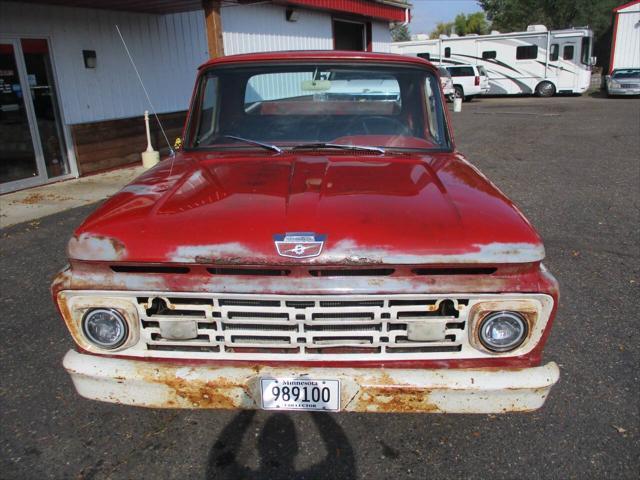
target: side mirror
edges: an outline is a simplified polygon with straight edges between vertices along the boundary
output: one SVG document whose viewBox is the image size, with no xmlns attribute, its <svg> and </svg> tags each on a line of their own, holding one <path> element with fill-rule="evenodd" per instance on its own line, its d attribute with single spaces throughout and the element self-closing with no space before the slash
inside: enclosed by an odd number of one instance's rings
<svg viewBox="0 0 640 480">
<path fill-rule="evenodd" d="M 177 137 L 175 140 L 173 148 L 176 152 L 181 150 L 183 142 L 182 141 L 181 137 Z"/>
<path fill-rule="evenodd" d="M 597 58 L 596 56 L 592 56 L 590 59 L 590 64 L 591 66 L 595 66 L 597 62 Z"/>
<path fill-rule="evenodd" d="M 606 75 L 605 78 L 606 81 L 608 81 L 612 78 L 611 77 L 610 75 Z"/>
</svg>

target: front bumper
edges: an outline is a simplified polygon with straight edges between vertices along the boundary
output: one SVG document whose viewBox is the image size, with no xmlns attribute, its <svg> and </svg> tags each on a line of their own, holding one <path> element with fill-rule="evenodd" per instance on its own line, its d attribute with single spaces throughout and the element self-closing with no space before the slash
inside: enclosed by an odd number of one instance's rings
<svg viewBox="0 0 640 480">
<path fill-rule="evenodd" d="M 150 361 L 117 359 L 79 353 L 72 350 L 65 355 L 63 363 L 80 395 L 90 399 L 122 404 L 158 408 L 198 408 L 255 409 L 261 406 L 259 379 L 267 377 L 325 379 L 340 379 L 341 399 L 340 410 L 363 412 L 497 413 L 534 410 L 542 406 L 551 388 L 559 378 L 559 367 L 552 362 L 540 367 L 509 369 L 402 369 L 294 367 L 183 366 Z"/>
<path fill-rule="evenodd" d="M 636 96 L 640 95 L 640 87 L 636 88 L 609 88 L 608 90 L 608 94 L 613 96 L 617 96 L 619 95 L 621 96 L 625 95 Z"/>
</svg>

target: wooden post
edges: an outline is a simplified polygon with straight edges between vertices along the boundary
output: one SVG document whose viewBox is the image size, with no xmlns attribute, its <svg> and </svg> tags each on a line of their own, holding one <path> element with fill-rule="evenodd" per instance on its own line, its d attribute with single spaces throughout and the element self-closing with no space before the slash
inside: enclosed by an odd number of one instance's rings
<svg viewBox="0 0 640 480">
<path fill-rule="evenodd" d="M 205 16 L 205 22 L 208 46 L 209 54 L 210 58 L 215 58 L 224 56 L 224 48 L 222 30 L 222 26 L 220 8 L 221 4 L 220 0 L 202 0 L 202 4 Z"/>
</svg>

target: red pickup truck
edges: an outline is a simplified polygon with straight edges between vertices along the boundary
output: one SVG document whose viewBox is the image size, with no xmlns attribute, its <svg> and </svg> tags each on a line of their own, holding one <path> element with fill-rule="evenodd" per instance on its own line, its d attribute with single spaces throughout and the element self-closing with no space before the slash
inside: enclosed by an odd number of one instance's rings
<svg viewBox="0 0 640 480">
<path fill-rule="evenodd" d="M 223 57 L 201 66 L 183 137 L 183 149 L 136 179 L 97 209 L 76 231 L 68 245 L 69 265 L 60 272 L 52 286 L 54 300 L 77 346 L 63 360 L 79 394 L 91 399 L 148 407 L 399 412 L 446 412 L 479 413 L 535 410 L 541 407 L 560 374 L 556 363 L 542 364 L 542 353 L 558 304 L 557 283 L 543 265 L 544 249 L 538 234 L 513 203 L 455 149 L 436 69 L 423 59 L 386 54 L 312 51 L 266 53 Z"/>
</svg>

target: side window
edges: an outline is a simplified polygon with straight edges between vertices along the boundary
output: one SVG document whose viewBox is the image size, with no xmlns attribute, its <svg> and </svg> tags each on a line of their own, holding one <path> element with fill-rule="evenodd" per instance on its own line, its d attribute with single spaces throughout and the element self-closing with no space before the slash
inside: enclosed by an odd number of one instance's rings
<svg viewBox="0 0 640 480">
<path fill-rule="evenodd" d="M 429 75 L 426 80 L 425 85 L 425 98 L 427 102 L 427 122 L 426 122 L 429 135 L 436 143 L 441 143 L 442 139 L 440 136 L 440 130 L 438 122 L 440 116 L 438 113 L 438 104 L 440 93 L 440 87 L 436 80 L 435 76 Z"/>
<path fill-rule="evenodd" d="M 590 56 L 591 54 L 591 46 L 590 48 L 591 41 L 590 37 L 584 37 L 583 36 L 581 48 L 582 46 L 581 55 L 581 62 L 586 65 L 589 65 L 591 60 Z M 638 25 L 636 25 L 637 29 Z"/>
<path fill-rule="evenodd" d="M 565 45 L 563 49 L 563 59 L 566 60 L 573 60 L 574 56 L 574 50 L 575 50 L 573 45 Z"/>
<path fill-rule="evenodd" d="M 417 55 L 418 57 L 426 60 L 430 60 L 430 53 L 418 53 Z"/>
<path fill-rule="evenodd" d="M 538 50 L 538 45 L 529 45 L 527 46 L 521 46 L 517 47 L 516 54 L 516 59 L 521 60 L 529 60 L 537 58 Z"/>
<path fill-rule="evenodd" d="M 206 80 L 202 91 L 201 110 L 195 145 L 211 137 L 217 129 L 218 89 L 218 77 L 214 76 L 209 76 Z"/>
<path fill-rule="evenodd" d="M 446 47 L 444 51 L 444 54 L 445 58 L 450 58 L 451 56 L 451 49 L 450 47 Z"/>
<path fill-rule="evenodd" d="M 482 58 L 485 59 L 496 59 L 497 55 L 497 52 L 495 51 L 484 51 L 482 54 Z"/>
<path fill-rule="evenodd" d="M 559 57 L 559 45 L 557 44 L 552 44 L 550 47 L 549 60 L 552 61 L 557 61 Z"/>
<path fill-rule="evenodd" d="M 474 67 L 449 67 L 449 73 L 450 71 L 452 77 L 472 76 L 471 77 L 475 76 L 475 72 L 473 68 Z"/>
</svg>

